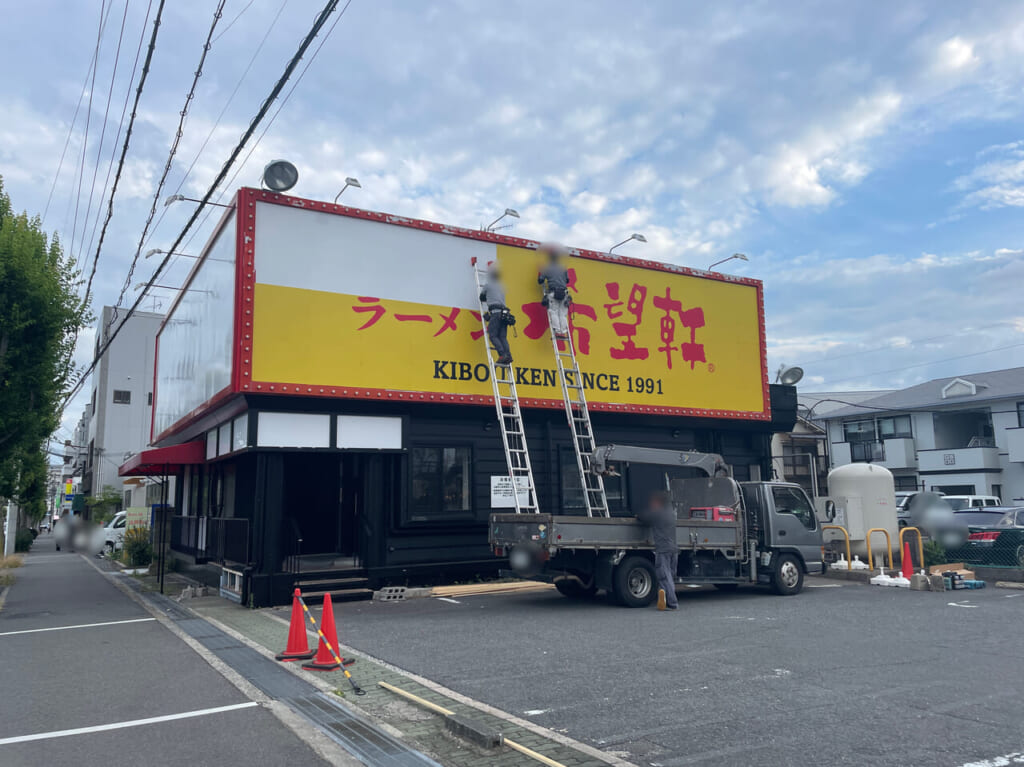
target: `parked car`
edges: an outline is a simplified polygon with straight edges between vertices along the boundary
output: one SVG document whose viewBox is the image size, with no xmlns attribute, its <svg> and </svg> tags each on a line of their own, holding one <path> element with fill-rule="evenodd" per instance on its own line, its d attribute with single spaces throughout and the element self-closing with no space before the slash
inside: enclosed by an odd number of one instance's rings
<svg viewBox="0 0 1024 767">
<path fill-rule="evenodd" d="M 915 497 L 923 491 L 896 491 L 895 496 L 898 522 L 898 526 L 901 528 L 911 525 L 910 518 L 910 506 L 913 502 Z M 944 494 L 940 492 L 933 492 L 932 495 L 944 498 Z"/>
<path fill-rule="evenodd" d="M 968 512 L 958 512 L 957 516 L 962 516 L 969 524 L 969 536 L 963 545 L 954 549 L 947 549 L 947 560 L 1002 567 L 1024 567 L 1024 507 L 987 507 L 983 510 L 972 510 Z"/>
<path fill-rule="evenodd" d="M 955 511 L 972 508 L 1001 507 L 1002 504 L 1000 498 L 996 496 L 974 495 L 945 495 L 945 499 Z"/>
<path fill-rule="evenodd" d="M 126 526 L 126 512 L 121 511 L 117 513 L 106 525 L 98 530 L 99 536 L 98 535 L 99 548 L 109 552 L 122 549 Z"/>
</svg>

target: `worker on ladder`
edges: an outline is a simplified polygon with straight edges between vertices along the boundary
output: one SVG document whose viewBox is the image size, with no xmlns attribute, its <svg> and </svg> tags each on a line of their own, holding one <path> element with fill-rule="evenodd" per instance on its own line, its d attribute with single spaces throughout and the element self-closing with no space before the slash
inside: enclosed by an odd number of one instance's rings
<svg viewBox="0 0 1024 767">
<path fill-rule="evenodd" d="M 568 251 L 560 245 L 548 243 L 541 245 L 539 249 L 548 261 L 537 277 L 543 292 L 543 304 L 547 310 L 551 332 L 557 338 L 564 339 L 569 337 L 568 311 L 571 300 L 568 290 L 569 276 L 564 261 Z"/>
<path fill-rule="evenodd" d="M 507 330 L 509 326 L 515 324 L 515 319 L 505 302 L 505 290 L 501 283 L 500 269 L 496 261 L 488 263 L 486 278 L 479 300 L 487 307 L 486 319 L 488 337 L 494 349 L 498 355 L 497 364 L 508 365 L 513 362 L 507 338 Z"/>
</svg>

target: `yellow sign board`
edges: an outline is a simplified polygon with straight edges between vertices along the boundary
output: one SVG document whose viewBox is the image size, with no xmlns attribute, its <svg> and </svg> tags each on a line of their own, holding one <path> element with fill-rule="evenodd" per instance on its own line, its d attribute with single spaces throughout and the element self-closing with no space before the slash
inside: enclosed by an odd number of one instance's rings
<svg viewBox="0 0 1024 767">
<path fill-rule="evenodd" d="M 520 398 L 526 406 L 561 406 L 561 391 L 547 318 L 537 278 L 541 255 L 520 241 L 480 240 L 415 229 L 415 223 L 387 223 L 260 203 L 256 208 L 252 351 L 243 388 L 251 391 L 412 401 L 491 402 L 492 394 L 470 257 L 498 262 L 516 324 L 509 335 Z M 596 409 L 763 419 L 769 417 L 760 282 L 698 275 L 664 265 L 581 254 L 569 258 L 572 337 L 589 403 Z"/>
</svg>

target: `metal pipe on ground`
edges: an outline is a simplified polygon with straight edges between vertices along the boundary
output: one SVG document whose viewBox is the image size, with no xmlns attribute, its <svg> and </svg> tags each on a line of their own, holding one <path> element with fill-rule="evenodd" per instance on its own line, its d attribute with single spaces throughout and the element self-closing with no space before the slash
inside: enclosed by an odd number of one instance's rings
<svg viewBox="0 0 1024 767">
<path fill-rule="evenodd" d="M 453 716 L 455 712 L 388 683 L 379 680 L 379 686 L 416 703 L 436 713 L 446 716 Z M 566 766 L 510 739 L 503 738 L 504 744 L 517 751 L 550 767 L 566 767 Z"/>
</svg>

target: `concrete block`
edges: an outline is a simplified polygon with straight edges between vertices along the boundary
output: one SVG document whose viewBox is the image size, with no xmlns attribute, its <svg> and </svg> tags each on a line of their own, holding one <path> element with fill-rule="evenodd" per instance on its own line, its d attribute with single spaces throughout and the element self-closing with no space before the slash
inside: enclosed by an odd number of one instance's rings
<svg viewBox="0 0 1024 767">
<path fill-rule="evenodd" d="M 910 590 L 927 591 L 931 591 L 931 585 L 928 577 L 924 575 L 916 574 L 911 576 L 910 583 Z"/>
<path fill-rule="evenodd" d="M 927 576 L 930 583 L 931 591 L 942 592 L 946 591 L 944 577 L 940 574 L 934 574 Z"/>
<path fill-rule="evenodd" d="M 503 744 L 503 737 L 499 731 L 475 719 L 457 714 L 453 714 L 445 717 L 446 729 L 454 735 L 483 748 L 490 749 L 497 748 Z"/>
</svg>

